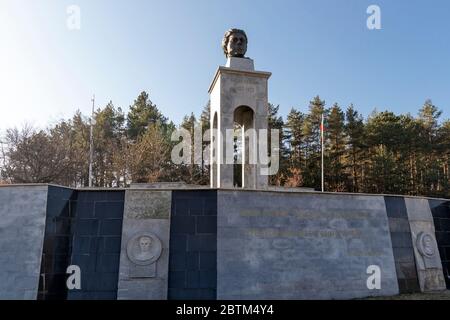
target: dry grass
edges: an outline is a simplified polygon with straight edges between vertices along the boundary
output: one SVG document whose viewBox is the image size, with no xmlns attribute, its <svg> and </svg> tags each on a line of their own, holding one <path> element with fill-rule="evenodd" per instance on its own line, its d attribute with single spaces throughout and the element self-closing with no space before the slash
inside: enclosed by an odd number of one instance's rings
<svg viewBox="0 0 450 320">
<path fill-rule="evenodd" d="M 423 293 L 403 294 L 394 296 L 382 297 L 378 297 L 368 298 L 368 300 L 450 300 L 450 290 L 445 290 L 447 291 L 428 293 Z"/>
</svg>

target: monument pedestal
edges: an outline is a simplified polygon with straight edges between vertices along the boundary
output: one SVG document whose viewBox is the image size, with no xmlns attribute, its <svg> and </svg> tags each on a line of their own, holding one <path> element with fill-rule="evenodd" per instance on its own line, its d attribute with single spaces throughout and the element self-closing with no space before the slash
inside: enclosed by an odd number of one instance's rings
<svg viewBox="0 0 450 320">
<path fill-rule="evenodd" d="M 240 70 L 254 71 L 254 64 L 253 60 L 249 58 L 245 58 L 229 57 L 225 66 L 228 68 Z"/>
<path fill-rule="evenodd" d="M 217 70 L 209 90 L 210 97 L 211 127 L 211 188 L 231 188 L 236 187 L 254 189 L 266 189 L 268 185 L 268 176 L 261 174 L 262 166 L 258 158 L 259 147 L 258 138 L 261 129 L 268 129 L 268 80 L 272 73 L 254 70 L 253 60 L 246 58 L 229 57 L 225 67 L 221 65 Z M 233 132 L 236 128 L 239 133 L 240 139 L 239 147 L 242 160 L 239 164 L 234 159 L 236 153 L 233 142 Z M 249 134 L 248 129 L 256 129 Z"/>
</svg>

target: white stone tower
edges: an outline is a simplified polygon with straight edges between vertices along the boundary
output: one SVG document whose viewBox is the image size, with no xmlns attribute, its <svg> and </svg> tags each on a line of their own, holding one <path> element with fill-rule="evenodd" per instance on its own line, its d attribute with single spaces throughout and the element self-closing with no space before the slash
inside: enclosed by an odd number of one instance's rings
<svg viewBox="0 0 450 320">
<path fill-rule="evenodd" d="M 217 129 L 211 131 L 211 151 L 210 155 L 211 173 L 210 179 L 212 188 L 229 188 L 266 189 L 268 185 L 268 176 L 261 173 L 261 167 L 259 157 L 254 158 L 258 153 L 258 138 L 260 129 L 268 129 L 268 80 L 271 75 L 270 72 L 255 71 L 253 60 L 244 57 L 248 38 L 242 30 L 232 29 L 226 33 L 222 44 L 227 60 L 226 66 L 220 66 L 216 72 L 209 89 L 210 99 L 210 113 L 211 129 Z M 238 140 L 237 144 L 233 143 L 233 131 Z M 258 134 L 248 134 L 248 129 L 255 129 L 250 131 Z M 234 159 L 239 153 L 241 161 Z"/>
</svg>

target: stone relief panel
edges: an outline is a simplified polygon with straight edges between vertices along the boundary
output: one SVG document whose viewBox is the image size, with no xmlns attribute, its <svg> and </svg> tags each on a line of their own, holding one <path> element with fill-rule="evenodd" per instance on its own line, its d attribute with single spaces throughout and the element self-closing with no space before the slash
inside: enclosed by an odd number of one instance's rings
<svg viewBox="0 0 450 320">
<path fill-rule="evenodd" d="M 151 233 L 143 233 L 136 235 L 129 240 L 127 246 L 127 255 L 131 262 L 137 265 L 148 265 L 153 263 L 157 261 L 161 255 L 162 249 L 162 244 L 159 238 L 155 235 Z"/>
<path fill-rule="evenodd" d="M 171 204 L 171 192 L 148 189 L 133 189 L 125 191 L 125 207 L 123 227 L 118 290 L 118 300 L 130 299 L 139 300 L 144 299 L 156 300 L 167 299 L 168 275 L 169 236 Z"/>
<path fill-rule="evenodd" d="M 160 258 L 162 251 L 162 244 L 160 239 L 155 234 L 148 232 L 137 234 L 130 239 L 127 244 L 127 256 L 131 263 L 129 276 L 132 278 L 151 278 L 156 276 L 156 261 Z"/>
<path fill-rule="evenodd" d="M 429 233 L 425 232 L 421 232 L 417 237 L 416 244 L 418 248 L 419 252 L 422 256 L 422 257 L 430 259 L 431 258 L 436 257 L 437 246 L 434 237 Z"/>
<path fill-rule="evenodd" d="M 416 265 L 421 292 L 445 290 L 445 281 L 443 273 L 441 259 L 439 254 L 436 240 L 434 235 L 435 229 L 430 207 L 426 199 L 405 198 L 405 202 L 413 241 Z"/>
</svg>

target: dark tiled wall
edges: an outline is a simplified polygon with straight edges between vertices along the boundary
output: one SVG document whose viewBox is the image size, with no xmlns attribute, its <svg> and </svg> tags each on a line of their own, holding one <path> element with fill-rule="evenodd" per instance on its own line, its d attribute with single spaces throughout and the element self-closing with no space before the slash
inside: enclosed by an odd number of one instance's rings
<svg viewBox="0 0 450 320">
<path fill-rule="evenodd" d="M 400 293 L 420 292 L 415 262 L 414 252 L 410 228 L 406 208 L 404 197 L 396 197 L 386 196 L 385 201 L 393 249 L 395 263 Z"/>
<path fill-rule="evenodd" d="M 124 191 L 76 191 L 65 188 L 49 186 L 47 209 L 46 228 L 44 239 L 44 247 L 42 259 L 38 298 L 47 300 L 52 299 L 117 299 L 117 289 L 124 203 Z M 69 265 L 78 265 L 81 270 L 81 290 L 68 290 L 66 286 L 67 277 L 66 270 Z"/>
<path fill-rule="evenodd" d="M 71 209 L 75 214 L 71 263 L 81 268 L 81 290 L 69 290 L 68 299 L 116 299 L 119 267 L 124 200 L 124 191 L 78 191 L 77 199 L 71 202 Z"/>
<path fill-rule="evenodd" d="M 172 191 L 172 210 L 170 232 L 169 277 L 169 286 L 168 295 L 169 299 L 216 299 L 217 277 L 217 192 L 213 190 L 201 190 L 197 191 Z"/>
<path fill-rule="evenodd" d="M 70 202 L 74 199 L 75 191 L 71 189 L 52 186 L 48 186 L 47 208 L 46 225 L 42 258 L 41 263 L 41 274 L 39 284 L 38 299 L 43 300 L 66 299 L 67 295 L 66 280 L 67 279 L 66 270 L 69 263 L 72 243 L 71 232 L 71 227 L 73 220 L 70 210 Z"/>
<path fill-rule="evenodd" d="M 450 290 L 450 201 L 429 200 L 430 207 L 432 212 L 435 228 L 437 242 L 442 264 L 444 276 L 446 283 L 446 287 Z"/>
</svg>

